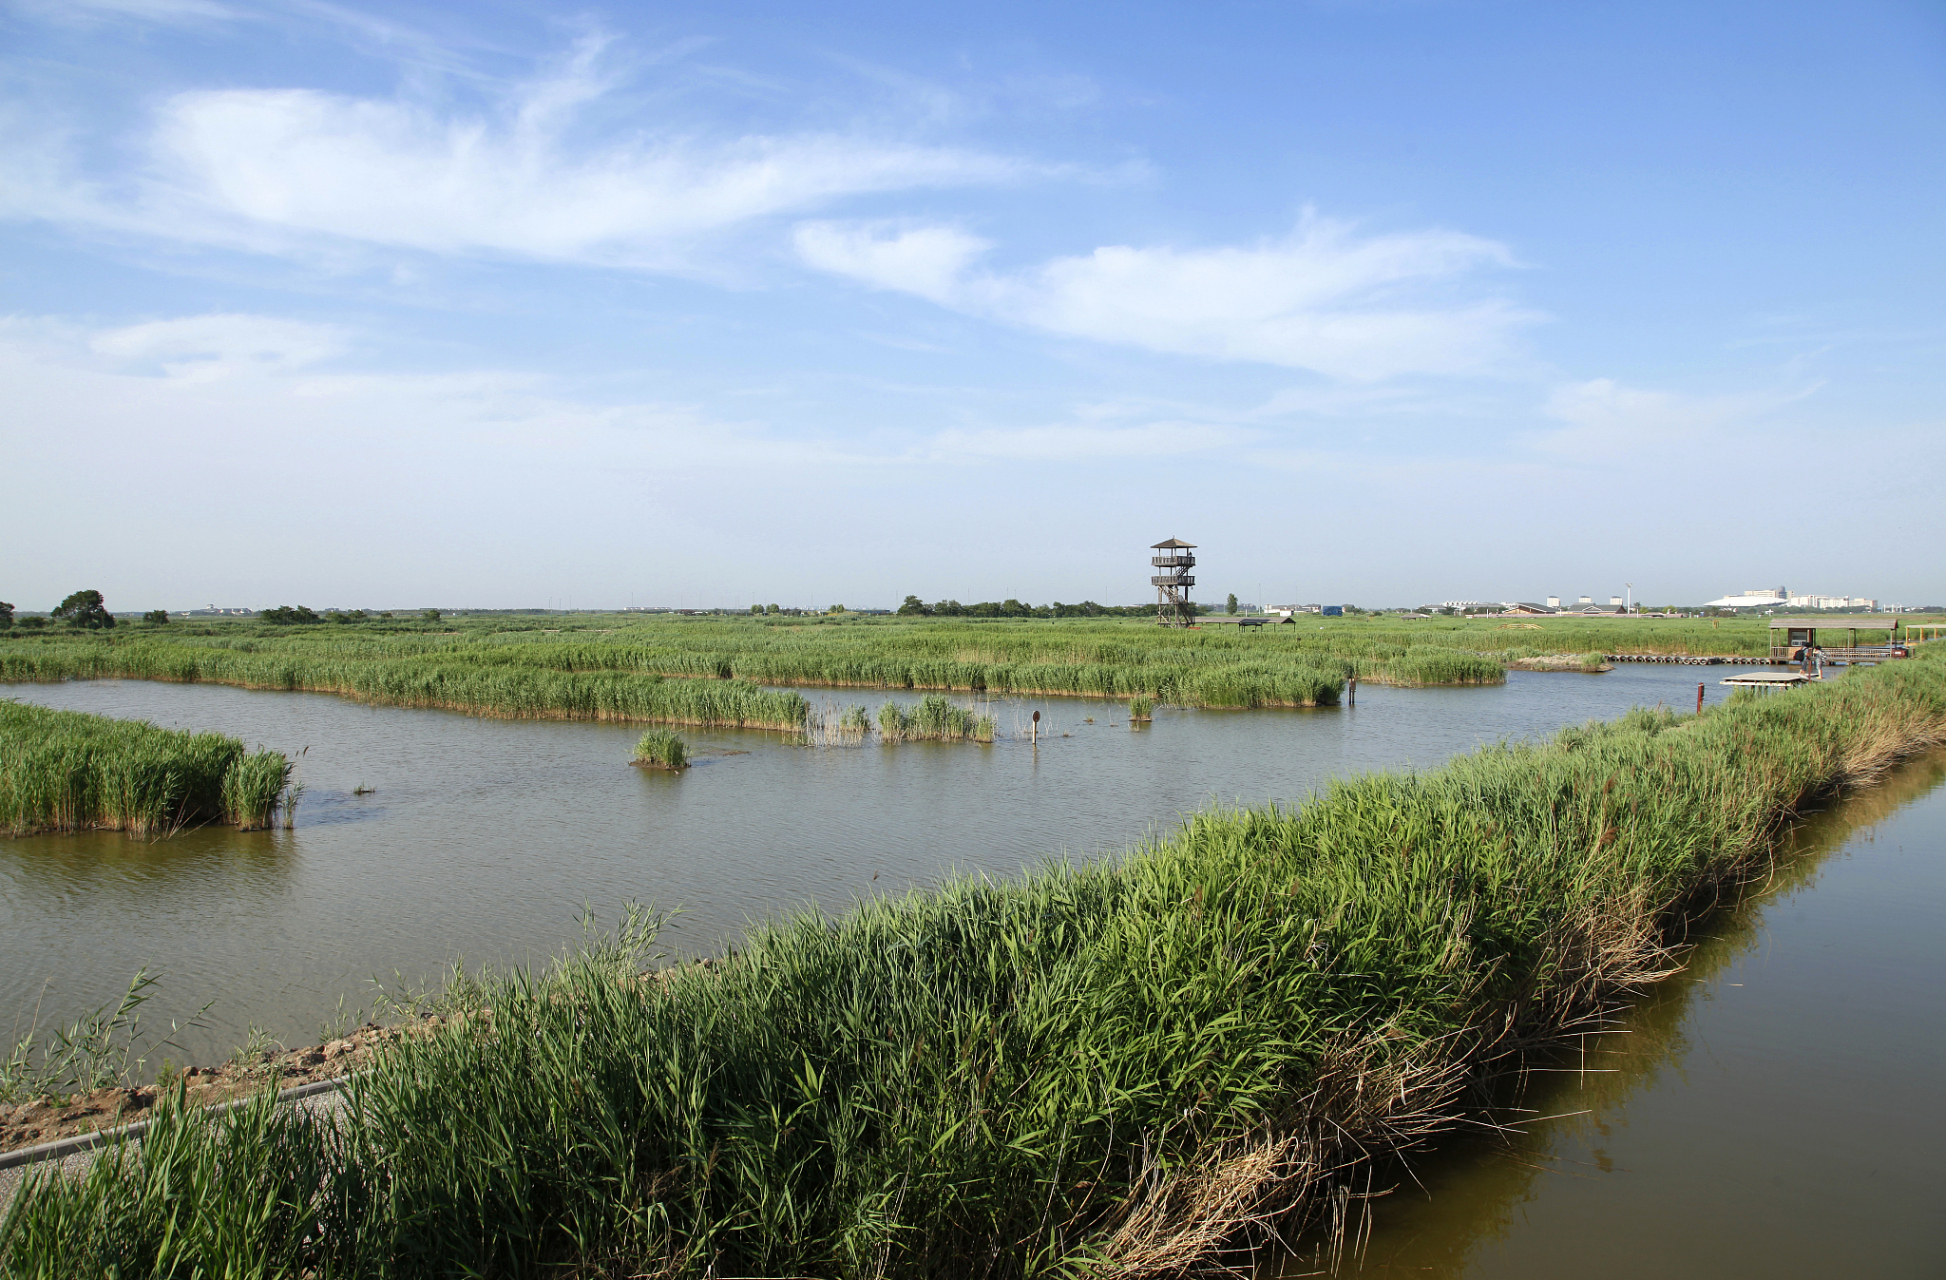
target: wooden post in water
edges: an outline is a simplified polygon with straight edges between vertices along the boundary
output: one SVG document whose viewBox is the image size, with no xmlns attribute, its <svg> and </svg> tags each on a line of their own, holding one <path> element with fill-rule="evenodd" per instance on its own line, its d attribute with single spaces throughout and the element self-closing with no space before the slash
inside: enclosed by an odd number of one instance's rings
<svg viewBox="0 0 1946 1280">
<path fill-rule="evenodd" d="M 1705 684 L 1699 681 L 1697 695 L 1697 714 L 1700 714 L 1703 708 L 1705 689 Z"/>
<path fill-rule="evenodd" d="M 1355 703 L 1357 683 L 1356 675 L 1353 674 L 1348 677 L 1348 698 L 1347 703 L 1348 707 L 1355 707 Z"/>
<path fill-rule="evenodd" d="M 1038 723 L 1041 717 L 1040 712 L 1037 710 L 1032 713 L 1032 719 L 1030 729 L 1031 740 L 1034 745 L 1037 745 L 1038 739 Z"/>
</svg>

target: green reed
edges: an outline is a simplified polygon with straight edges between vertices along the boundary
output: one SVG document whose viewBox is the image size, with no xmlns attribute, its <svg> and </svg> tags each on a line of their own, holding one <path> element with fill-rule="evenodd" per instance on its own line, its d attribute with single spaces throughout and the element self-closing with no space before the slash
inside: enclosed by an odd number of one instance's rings
<svg viewBox="0 0 1946 1280">
<path fill-rule="evenodd" d="M 978 715 L 975 711 L 955 704 L 941 695 L 927 694 L 909 708 L 888 701 L 880 710 L 879 723 L 881 737 L 885 742 L 916 741 L 969 741 L 992 742 L 995 735 L 995 721 L 990 717 Z"/>
<path fill-rule="evenodd" d="M 1421 646 L 1406 649 L 1394 656 L 1379 658 L 1359 664 L 1359 677 L 1372 683 L 1414 686 L 1476 684 L 1503 684 L 1506 678 L 1505 670 L 1499 661 L 1480 654 L 1454 649 Z"/>
<path fill-rule="evenodd" d="M 668 729 L 650 729 L 643 734 L 635 746 L 635 759 L 638 764 L 670 770 L 681 770 L 689 766 L 688 746 L 679 735 Z"/>
<path fill-rule="evenodd" d="M 248 752 L 240 741 L 217 734 L 167 730 L 142 721 L 127 721 L 0 700 L 0 832 L 16 836 L 40 831 L 123 830 L 142 837 L 166 835 L 184 826 L 217 821 L 235 823 L 246 829 L 266 827 L 287 796 L 292 763 L 275 751 Z"/>
<path fill-rule="evenodd" d="M 504 619 L 462 620 L 456 635 L 341 628 L 237 628 L 219 635 L 58 635 L 0 640 L 0 680 L 130 677 L 328 691 L 373 701 L 514 716 L 548 716 L 802 730 L 808 705 L 752 686 L 801 685 L 979 693 L 994 696 L 1070 695 L 1123 700 L 1140 695 L 1189 706 L 1306 706 L 1335 704 L 1348 674 L 1395 683 L 1489 683 L 1492 665 L 1561 652 L 1765 654 L 1764 620 L 1548 619 L 1541 623 L 1440 618 L 1409 623 L 1357 617 L 1308 620 L 1260 629 L 1180 630 L 1137 621 L 926 619 L 775 620 L 593 618 L 553 635 Z M 673 688 L 653 692 L 657 676 L 720 691 L 698 706 Z M 1395 661 L 1420 650 L 1443 655 L 1438 661 Z"/>
<path fill-rule="evenodd" d="M 0 1227 L 0 1270 L 20 1276 L 273 1274 L 421 1276 L 571 1274 L 906 1276 L 1178 1271 L 1275 1216 L 1288 1227 L 1329 1205 L 1360 1162 L 1454 1122 L 1467 1086 L 1518 1050 L 1598 1026 L 1603 1009 L 1673 968 L 1691 922 L 1763 873 L 1792 815 L 1838 787 L 1868 783 L 1904 753 L 1946 741 L 1946 661 L 1919 658 L 1694 716 L 1653 709 L 1459 757 L 1438 770 L 1347 778 L 1297 806 L 1210 810 L 1122 858 L 1045 866 L 1008 882 L 969 877 L 830 917 L 811 910 L 757 928 L 733 955 L 651 973 L 653 929 L 637 926 L 548 970 L 487 976 L 455 987 L 460 1017 L 385 1050 L 335 1120 L 268 1108 L 216 1117 L 171 1114 L 139 1161 L 112 1154 L 77 1181 L 46 1177 L 23 1190 Z"/>
</svg>

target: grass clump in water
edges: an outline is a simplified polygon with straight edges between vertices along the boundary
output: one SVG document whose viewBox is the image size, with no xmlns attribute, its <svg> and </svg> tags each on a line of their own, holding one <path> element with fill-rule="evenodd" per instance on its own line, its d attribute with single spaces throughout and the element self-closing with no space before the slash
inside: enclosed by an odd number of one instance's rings
<svg viewBox="0 0 1946 1280">
<path fill-rule="evenodd" d="M 1128 712 L 1131 722 L 1152 720 L 1155 703 L 1154 698 L 1144 695 L 1138 695 L 1130 700 Z"/>
<path fill-rule="evenodd" d="M 992 717 L 982 716 L 937 694 L 927 694 L 909 709 L 895 702 L 887 702 L 881 709 L 879 717 L 880 735 L 885 742 L 916 741 L 969 741 L 992 742 L 995 735 L 995 723 Z"/>
<path fill-rule="evenodd" d="M 634 763 L 640 766 L 677 771 L 690 767 L 687 745 L 679 735 L 668 729 L 650 729 L 641 736 L 636 745 Z"/>
<path fill-rule="evenodd" d="M 845 710 L 838 722 L 838 731 L 841 737 L 854 741 L 861 741 L 868 736 L 871 730 L 871 720 L 867 709 L 862 705 L 852 705 Z"/>
<path fill-rule="evenodd" d="M 268 827 L 277 808 L 289 802 L 292 763 L 279 752 L 248 752 L 240 741 L 219 734 L 166 730 L 144 721 L 129 721 L 0 701 L 0 831 L 15 837 L 41 831 L 122 830 L 141 837 L 165 836 L 187 825 L 230 821 L 248 830 Z"/>
</svg>

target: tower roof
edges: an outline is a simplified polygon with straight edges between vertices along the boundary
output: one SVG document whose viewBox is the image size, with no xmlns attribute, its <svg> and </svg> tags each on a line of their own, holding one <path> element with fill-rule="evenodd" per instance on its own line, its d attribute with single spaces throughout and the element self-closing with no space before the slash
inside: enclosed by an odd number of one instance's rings
<svg viewBox="0 0 1946 1280">
<path fill-rule="evenodd" d="M 1152 549 L 1194 549 L 1195 545 L 1175 538 L 1153 544 Z"/>
</svg>

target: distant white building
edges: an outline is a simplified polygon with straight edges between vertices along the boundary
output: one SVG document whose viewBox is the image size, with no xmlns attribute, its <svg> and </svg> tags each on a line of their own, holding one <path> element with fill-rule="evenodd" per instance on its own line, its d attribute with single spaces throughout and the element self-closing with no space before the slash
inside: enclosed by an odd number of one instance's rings
<svg viewBox="0 0 1946 1280">
<path fill-rule="evenodd" d="M 1878 601 L 1872 598 L 1807 594 L 1793 594 L 1788 597 L 1788 607 L 1804 609 L 1848 609 L 1874 613 L 1878 608 Z"/>
<path fill-rule="evenodd" d="M 1789 591 L 1781 586 L 1776 588 L 1751 588 L 1741 593 L 1706 602 L 1705 607 L 1730 608 L 1766 608 L 1787 607 L 1789 603 Z"/>
</svg>

